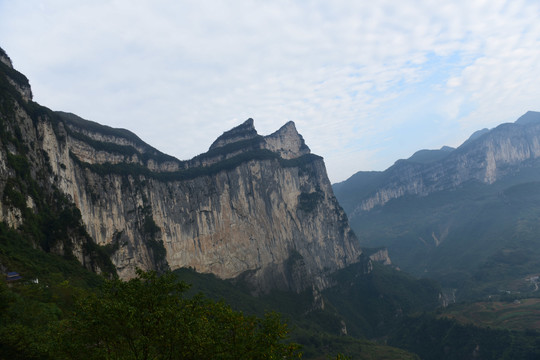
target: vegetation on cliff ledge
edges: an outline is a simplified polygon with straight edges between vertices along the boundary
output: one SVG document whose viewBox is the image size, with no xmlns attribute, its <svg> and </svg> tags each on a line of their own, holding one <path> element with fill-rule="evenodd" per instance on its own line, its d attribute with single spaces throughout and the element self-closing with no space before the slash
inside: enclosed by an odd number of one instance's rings
<svg viewBox="0 0 540 360">
<path fill-rule="evenodd" d="M 258 149 L 241 153 L 237 155 L 208 166 L 200 166 L 172 172 L 155 172 L 142 165 L 134 163 L 122 163 L 114 164 L 110 163 L 96 164 L 90 164 L 82 161 L 74 154 L 70 152 L 70 157 L 80 166 L 88 169 L 97 174 L 103 175 L 112 174 L 116 174 L 124 176 L 141 176 L 166 182 L 191 180 L 200 177 L 213 175 L 223 171 L 231 170 L 244 163 L 255 160 L 261 161 L 270 160 L 277 160 L 281 166 L 285 168 L 292 167 L 298 167 L 305 170 L 310 163 L 323 158 L 312 154 L 307 154 L 295 159 L 288 160 L 282 158 L 277 154 L 265 149 Z"/>
</svg>

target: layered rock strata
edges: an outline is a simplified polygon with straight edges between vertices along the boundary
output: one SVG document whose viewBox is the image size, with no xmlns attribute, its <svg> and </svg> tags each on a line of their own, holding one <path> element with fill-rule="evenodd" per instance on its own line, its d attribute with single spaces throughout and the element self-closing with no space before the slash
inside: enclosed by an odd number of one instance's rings
<svg viewBox="0 0 540 360">
<path fill-rule="evenodd" d="M 28 97 L 29 87 L 12 87 L 19 95 L 1 101 L 13 103 L 13 133 L 22 128 L 22 140 L 29 150 L 25 156 L 32 159 L 32 166 L 43 169 L 49 183 L 73 202 L 80 211 L 87 232 L 98 245 L 106 246 L 121 278 L 133 277 L 137 268 L 156 269 L 188 267 L 223 278 L 242 277 L 252 283 L 255 290 L 286 289 L 298 291 L 308 288 L 324 289 L 328 285 L 329 273 L 356 262 L 361 254 L 357 240 L 349 227 L 347 218 L 333 194 L 322 158 L 312 154 L 291 121 L 269 136 L 257 135 L 252 119 L 225 133 L 211 145 L 208 152 L 187 161 L 181 161 L 157 151 L 127 130 L 109 128 L 67 113 L 53 112 L 34 103 Z M 17 209 L 2 203 L 0 217 L 12 226 L 18 226 Z M 0 169 L 7 155 L 4 150 L 0 155 Z M 12 67 L 3 60 L 4 67 Z M 10 176 L 4 171 L 4 180 Z M 31 195 L 27 202 L 31 206 Z"/>
</svg>

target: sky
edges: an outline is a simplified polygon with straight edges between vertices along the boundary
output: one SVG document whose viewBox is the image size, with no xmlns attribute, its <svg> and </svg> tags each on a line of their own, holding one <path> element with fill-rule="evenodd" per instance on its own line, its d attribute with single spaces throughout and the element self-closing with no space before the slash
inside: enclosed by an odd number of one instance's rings
<svg viewBox="0 0 540 360">
<path fill-rule="evenodd" d="M 217 136 L 252 117 L 259 135 L 269 135 L 291 119 L 313 153 L 324 157 L 331 182 L 341 182 L 358 171 L 383 170 L 420 149 L 438 149 L 444 145 L 457 147 L 475 131 L 514 121 L 528 110 L 540 111 L 540 3 L 536 0 L 435 0 L 313 1 L 97 0 L 0 0 L 0 45 L 10 57 L 15 68 L 29 78 L 35 101 L 54 110 L 67 111 L 108 126 L 128 129 L 159 150 L 183 160 L 205 152 Z"/>
</svg>

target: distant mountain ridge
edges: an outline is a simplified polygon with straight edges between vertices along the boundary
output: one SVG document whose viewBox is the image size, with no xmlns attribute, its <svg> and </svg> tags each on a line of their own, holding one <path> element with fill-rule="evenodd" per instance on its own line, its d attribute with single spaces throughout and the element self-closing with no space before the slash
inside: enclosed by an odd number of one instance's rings
<svg viewBox="0 0 540 360">
<path fill-rule="evenodd" d="M 517 279 L 528 277 L 539 264 L 534 254 L 540 255 L 540 245 L 534 242 L 537 217 L 540 217 L 540 202 L 536 202 L 536 184 L 540 184 L 540 112 L 529 111 L 513 123 L 502 124 L 490 130 L 486 129 L 476 132 L 458 148 L 417 152 L 408 159 L 398 161 L 384 172 L 359 172 L 344 182 L 333 185 L 336 196 L 346 211 L 351 225 L 364 247 L 387 246 L 392 262 L 401 268 L 417 275 L 435 277 L 448 286 L 458 288 L 465 286 L 475 291 L 495 281 L 506 281 L 526 292 L 536 289 Z"/>
<path fill-rule="evenodd" d="M 416 152 L 410 157 L 407 160 L 412 162 L 429 163 L 437 161 L 443 159 L 453 151 L 456 149 L 451 147 L 445 146 L 444 145 L 441 149 L 437 150 L 420 150 Z"/>
<path fill-rule="evenodd" d="M 514 166 L 518 166 L 527 160 L 540 157 L 540 113 L 530 111 L 513 124 L 503 124 L 491 130 L 482 130 L 473 134 L 465 143 L 456 149 L 444 147 L 440 150 L 421 150 L 406 160 L 399 160 L 380 175 L 385 179 L 379 179 L 375 189 L 358 204 L 354 208 L 349 205 L 346 209 L 350 216 L 362 211 L 368 211 L 376 206 L 383 205 L 390 200 L 407 195 L 426 195 L 435 191 L 450 189 L 470 180 L 476 180 L 489 184 L 509 174 Z M 334 190 L 339 194 L 341 189 L 348 180 L 342 183 L 334 184 Z M 428 162 L 423 158 L 428 157 Z M 363 188 L 358 191 L 363 192 Z"/>
</svg>

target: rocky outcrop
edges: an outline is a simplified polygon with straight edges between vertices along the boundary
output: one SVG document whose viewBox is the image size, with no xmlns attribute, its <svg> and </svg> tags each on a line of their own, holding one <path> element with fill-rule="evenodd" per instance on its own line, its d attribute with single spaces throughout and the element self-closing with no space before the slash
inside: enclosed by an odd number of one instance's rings
<svg viewBox="0 0 540 360">
<path fill-rule="evenodd" d="M 288 121 L 284 126 L 274 133 L 266 137 L 265 138 L 265 148 L 269 150 L 277 153 L 284 159 L 293 159 L 310 153 L 310 149 L 305 143 L 303 138 L 297 131 L 295 125 L 292 121 Z"/>
<path fill-rule="evenodd" d="M 255 291 L 266 291 L 277 288 L 298 291 L 308 288 L 322 289 L 328 286 L 329 273 L 358 261 L 361 251 L 344 213 L 333 194 L 322 158 L 312 154 L 292 122 L 266 137 L 257 134 L 252 119 L 223 134 L 210 147 L 208 152 L 187 161 L 182 161 L 161 153 L 127 130 L 115 129 L 82 119 L 72 114 L 51 111 L 23 98 L 24 94 L 15 89 L 21 96 L 3 93 L 17 110 L 9 132 L 15 134 L 20 127 L 26 128 L 19 137 L 29 152 L 20 155 L 30 158 L 35 177 L 38 172 L 43 180 L 72 202 L 79 211 L 86 230 L 92 239 L 109 253 L 119 275 L 124 279 L 134 276 L 136 269 L 158 269 L 188 267 L 223 278 L 241 277 L 253 284 Z M 3 202 L 1 219 L 17 227 L 17 211 Z M 15 175 L 3 161 L 0 165 L 7 169 L 0 181 L 1 191 L 9 177 Z M 10 139 L 0 151 L 0 159 L 6 159 Z M 82 251 L 83 246 L 73 246 L 73 252 Z M 10 109 L 3 107 L 4 116 Z"/>
<path fill-rule="evenodd" d="M 226 145 L 256 138 L 259 137 L 255 129 L 253 119 L 250 118 L 240 125 L 230 130 L 225 132 L 212 143 L 210 150 L 226 146 Z"/>
<path fill-rule="evenodd" d="M 28 79 L 22 74 L 13 69 L 13 66 L 11 60 L 4 50 L 0 48 L 0 62 L 5 65 L 3 73 L 5 78 L 12 87 L 21 95 L 22 99 L 26 102 L 32 100 L 32 93 L 30 85 Z"/>
<path fill-rule="evenodd" d="M 372 251 L 366 251 L 366 255 L 368 255 L 370 260 L 381 263 L 384 265 L 391 265 L 392 263 L 390 258 L 388 254 L 388 250 L 385 246 L 384 248 L 372 249 Z"/>
</svg>

